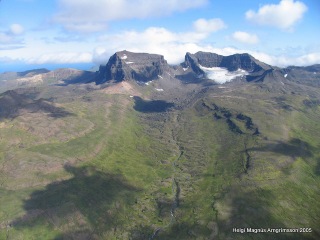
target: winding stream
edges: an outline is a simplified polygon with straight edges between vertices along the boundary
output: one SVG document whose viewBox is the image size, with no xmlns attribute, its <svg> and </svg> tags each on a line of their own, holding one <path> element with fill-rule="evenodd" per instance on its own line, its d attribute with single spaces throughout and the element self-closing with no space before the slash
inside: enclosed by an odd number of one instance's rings
<svg viewBox="0 0 320 240">
<path fill-rule="evenodd" d="M 175 176 L 176 171 L 176 167 L 177 163 L 182 156 L 184 152 L 180 150 L 180 155 L 173 161 L 172 166 L 173 170 L 172 183 L 172 193 L 174 197 L 173 202 L 171 206 L 170 213 L 170 222 L 165 226 L 161 228 L 157 228 L 153 234 L 149 239 L 149 240 L 153 240 L 159 233 L 159 232 L 172 225 L 175 221 L 176 220 L 175 215 L 175 211 L 179 206 L 180 187 L 178 182 Z"/>
</svg>

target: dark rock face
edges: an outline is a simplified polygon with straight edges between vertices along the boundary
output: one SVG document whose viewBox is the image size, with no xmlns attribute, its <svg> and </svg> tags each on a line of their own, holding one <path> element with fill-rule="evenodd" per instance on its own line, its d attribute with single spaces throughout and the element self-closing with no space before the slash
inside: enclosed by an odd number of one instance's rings
<svg viewBox="0 0 320 240">
<path fill-rule="evenodd" d="M 184 67 L 189 67 L 197 74 L 203 74 L 204 72 L 200 69 L 199 65 L 203 66 L 204 67 L 215 67 L 220 66 L 223 56 L 217 55 L 219 54 L 202 52 L 198 52 L 195 54 L 187 53 L 185 57 Z"/>
<path fill-rule="evenodd" d="M 271 66 L 256 59 L 247 53 L 224 56 L 208 52 L 198 52 L 194 54 L 188 53 L 185 56 L 185 61 L 178 66 L 169 66 L 162 55 L 143 53 L 134 53 L 127 51 L 120 51 L 111 56 L 107 64 L 101 66 L 96 76 L 95 84 L 101 84 L 110 81 L 116 82 L 125 81 L 131 81 L 146 82 L 161 78 L 166 72 L 170 76 L 189 83 L 198 83 L 208 80 L 207 76 L 208 72 L 201 67 L 211 68 L 216 67 L 224 68 L 231 72 L 241 72 L 239 69 L 247 71 L 241 77 L 235 78 L 235 81 L 242 82 L 271 82 L 275 81 L 282 84 L 286 81 L 302 82 L 306 85 L 315 86 L 319 86 L 319 75 L 320 65 L 315 65 L 307 67 L 290 67 L 283 69 Z"/>
<path fill-rule="evenodd" d="M 29 77 L 39 74 L 41 74 L 51 72 L 47 69 L 43 68 L 39 69 L 35 69 L 22 72 L 18 72 L 17 75 L 20 77 L 29 76 Z"/>
<path fill-rule="evenodd" d="M 145 82 L 158 78 L 158 75 L 162 75 L 165 69 L 169 68 L 167 62 L 162 55 L 142 53 L 134 53 L 126 51 L 116 52 L 113 56 L 111 56 L 108 62 L 105 66 L 100 66 L 99 73 L 99 79 L 97 82 L 97 84 L 103 83 L 111 80 L 119 82 L 125 80 L 133 80 Z"/>
<path fill-rule="evenodd" d="M 271 69 L 270 66 L 259 61 L 248 54 L 236 54 L 228 56 L 222 56 L 214 53 L 204 52 L 198 52 L 194 54 L 186 53 L 184 65 L 190 67 L 197 73 L 202 73 L 202 71 L 199 67 L 199 65 L 210 68 L 213 67 L 219 67 L 228 69 L 230 71 L 235 71 L 239 69 L 239 68 L 245 70 L 249 72 L 258 72 L 258 71 Z"/>
<path fill-rule="evenodd" d="M 204 72 L 200 66 L 209 68 L 216 67 L 225 68 L 229 71 L 237 71 L 239 68 L 248 72 L 252 78 L 249 77 L 251 80 L 259 76 L 261 77 L 265 72 L 273 69 L 272 67 L 264 63 L 259 61 L 247 53 L 243 54 L 236 54 L 228 56 L 222 56 L 214 53 L 204 52 L 198 52 L 194 54 L 187 53 L 185 57 L 185 62 L 181 64 L 184 67 L 190 67 L 195 74 L 198 75 L 204 74 Z"/>
<path fill-rule="evenodd" d="M 284 69 L 282 69 L 282 74 L 286 75 L 287 79 L 294 82 L 314 87 L 320 87 L 320 64 L 316 64 L 316 65 L 307 66 L 305 67 L 291 66 Z"/>
<path fill-rule="evenodd" d="M 270 69 L 270 67 L 265 64 L 258 61 L 248 54 L 237 54 L 229 56 L 223 58 L 221 63 L 221 67 L 225 67 L 226 68 L 230 71 L 235 71 L 240 68 L 249 72 L 258 72 L 258 71 Z"/>
</svg>

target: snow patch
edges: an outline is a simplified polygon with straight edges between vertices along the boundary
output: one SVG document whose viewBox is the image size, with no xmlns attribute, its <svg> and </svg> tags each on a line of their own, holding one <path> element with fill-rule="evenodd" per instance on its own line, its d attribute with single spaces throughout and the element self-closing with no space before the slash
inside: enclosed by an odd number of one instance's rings
<svg viewBox="0 0 320 240">
<path fill-rule="evenodd" d="M 122 57 L 119 58 L 123 60 L 127 59 L 127 55 L 125 54 L 123 54 Z"/>
<path fill-rule="evenodd" d="M 133 98 L 135 96 L 130 95 L 130 98 Z"/>
<path fill-rule="evenodd" d="M 316 72 L 312 73 L 315 74 L 316 74 Z"/>
<path fill-rule="evenodd" d="M 187 68 L 183 68 L 183 71 L 187 71 L 189 68 L 188 66 Z"/>
<path fill-rule="evenodd" d="M 284 77 L 287 78 L 288 74 L 285 74 Z"/>
<path fill-rule="evenodd" d="M 242 69 L 239 69 L 236 71 L 231 72 L 229 71 L 225 68 L 215 67 L 209 68 L 199 65 L 201 70 L 203 70 L 205 73 L 207 78 L 208 78 L 215 81 L 216 82 L 221 84 L 232 81 L 234 79 L 237 77 L 242 77 L 248 74 L 248 72 Z M 200 75 L 199 75 L 198 77 L 204 77 Z"/>
<path fill-rule="evenodd" d="M 146 84 L 147 86 L 151 84 L 153 82 L 151 81 L 147 82 L 145 82 L 145 86 Z"/>
<path fill-rule="evenodd" d="M 163 89 L 161 89 L 155 88 L 155 90 L 161 92 L 165 90 Z"/>
<path fill-rule="evenodd" d="M 162 79 L 163 79 L 163 77 L 159 75 L 157 76 Z"/>
<path fill-rule="evenodd" d="M 133 64 L 135 62 L 131 62 L 129 61 L 127 62 L 125 61 L 126 64 Z"/>
</svg>

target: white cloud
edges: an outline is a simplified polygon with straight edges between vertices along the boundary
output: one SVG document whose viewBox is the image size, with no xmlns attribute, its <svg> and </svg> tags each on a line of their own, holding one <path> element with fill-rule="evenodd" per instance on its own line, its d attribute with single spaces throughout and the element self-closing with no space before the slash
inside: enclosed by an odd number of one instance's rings
<svg viewBox="0 0 320 240">
<path fill-rule="evenodd" d="M 277 63 L 278 66 L 287 66 L 291 65 L 300 66 L 306 66 L 314 64 L 319 64 L 320 62 L 320 52 L 315 52 L 313 53 L 309 53 L 293 58 L 295 57 L 288 57 L 284 55 L 280 56 L 273 57 L 274 62 Z"/>
<path fill-rule="evenodd" d="M 238 31 L 236 32 L 234 32 L 232 36 L 235 40 L 240 42 L 242 43 L 251 44 L 255 44 L 259 42 L 259 39 L 257 35 L 255 34 L 251 34 L 246 32 Z"/>
<path fill-rule="evenodd" d="M 88 63 L 92 62 L 92 54 L 87 52 L 62 52 L 58 53 L 49 53 L 43 54 L 40 56 L 34 58 L 30 58 L 25 61 L 30 64 L 40 64 L 53 63 L 57 64 L 66 63 Z"/>
<path fill-rule="evenodd" d="M 12 24 L 10 27 L 10 33 L 12 33 L 14 35 L 19 35 L 23 33 L 24 32 L 24 28 L 19 24 Z"/>
<path fill-rule="evenodd" d="M 174 64 L 182 62 L 186 52 L 198 51 L 199 50 L 205 50 L 200 44 L 202 40 L 206 39 L 211 32 L 215 32 L 224 27 L 223 21 L 219 19 L 212 19 L 208 20 L 200 19 L 194 22 L 194 31 L 190 32 L 182 32 L 178 33 L 172 32 L 164 28 L 151 27 L 141 32 L 135 31 L 125 31 L 117 34 L 100 36 L 97 41 L 103 42 L 105 47 L 96 50 L 93 58 L 96 63 L 102 63 L 107 61 L 108 57 L 116 51 L 119 51 L 125 49 L 130 51 L 143 52 L 158 53 L 164 55 L 168 62 Z M 205 26 L 209 27 L 206 29 L 202 28 Z M 100 50 L 104 48 L 104 51 Z"/>
<path fill-rule="evenodd" d="M 207 39 L 208 33 L 190 32 L 185 32 L 177 33 L 169 31 L 168 29 L 151 27 L 139 32 L 137 31 L 126 31 L 116 34 L 100 36 L 98 40 L 101 44 L 100 47 L 96 48 L 93 54 L 93 62 L 100 64 L 104 64 L 108 61 L 109 57 L 117 51 L 126 50 L 134 52 L 141 52 L 154 53 L 163 55 L 169 64 L 177 64 L 183 62 L 186 52 L 194 53 L 198 51 L 214 52 L 215 53 L 226 56 L 238 53 L 248 53 L 250 54 L 259 60 L 271 65 L 282 67 L 290 65 L 296 65 L 305 66 L 315 64 L 320 62 L 320 53 L 310 53 L 294 57 L 287 55 L 274 56 L 263 52 L 255 51 L 249 51 L 245 49 L 238 49 L 230 47 L 221 48 L 217 48 L 211 45 L 203 44 L 203 40 Z M 251 34 L 240 32 L 242 34 L 233 34 L 241 40 L 246 40 L 247 43 L 256 43 L 259 39 L 255 34 Z"/>
<path fill-rule="evenodd" d="M 125 50 L 136 52 L 144 52 L 162 54 L 170 64 L 177 64 L 183 62 L 186 52 L 194 53 L 200 51 L 213 52 L 222 55 L 229 55 L 237 53 L 248 53 L 260 60 L 269 64 L 278 66 L 299 65 L 303 66 L 320 63 L 320 54 L 319 49 L 304 50 L 294 56 L 282 51 L 283 54 L 275 56 L 262 52 L 239 49 L 229 47 L 219 48 L 204 43 L 208 38 L 209 34 L 223 28 L 224 24 L 216 24 L 224 22 L 221 20 L 214 19 L 205 20 L 199 19 L 192 24 L 193 28 L 189 31 L 185 32 L 174 32 L 165 28 L 153 27 L 148 28 L 142 31 L 120 31 L 114 34 L 109 34 L 101 36 L 95 40 L 66 42 L 67 41 L 56 41 L 48 44 L 39 39 L 36 41 L 32 38 L 25 38 L 27 48 L 17 49 L 23 45 L 17 43 L 14 45 L 11 44 L 22 36 L 9 35 L 10 29 L 4 32 L 0 32 L 0 47 L 2 56 L 6 56 L 14 60 L 20 60 L 24 62 L 33 64 L 56 63 L 95 63 L 104 64 L 108 61 L 109 57 L 117 51 Z M 239 34 L 234 33 L 234 36 L 243 41 L 254 43 L 254 34 Z M 208 28 L 201 28 L 206 25 Z"/>
<path fill-rule="evenodd" d="M 134 18 L 141 19 L 152 17 L 157 17 L 171 14 L 171 13 L 199 7 L 203 6 L 208 3 L 208 0 L 166 0 L 168 1 L 158 0 L 97 0 L 93 1 L 89 0 L 59 0 L 60 11 L 54 18 L 55 21 L 64 25 L 68 30 L 89 32 L 89 31 L 93 32 L 105 29 L 108 22 L 113 20 L 126 19 L 130 19 Z"/>
<path fill-rule="evenodd" d="M 296 22 L 302 19 L 303 15 L 307 10 L 307 6 L 303 3 L 299 1 L 289 0 L 282 0 L 278 5 L 274 4 L 268 4 L 261 7 L 259 9 L 257 12 L 250 10 L 246 12 L 246 19 L 253 22 L 258 24 L 271 26 L 286 30 L 290 30 Z"/>
<path fill-rule="evenodd" d="M 199 19 L 193 23 L 193 26 L 196 32 L 200 32 L 204 33 L 211 32 L 215 32 L 224 28 L 226 28 L 226 26 L 224 22 L 220 19 L 216 18 L 217 19 L 211 19 L 207 20 L 202 18 L 200 19 Z"/>
<path fill-rule="evenodd" d="M 17 44 L 22 42 L 21 40 L 21 36 L 17 36 L 20 35 L 25 31 L 21 25 L 17 24 L 13 24 L 5 31 L 0 32 L 0 44 Z"/>
<path fill-rule="evenodd" d="M 296 57 L 290 57 L 286 55 L 276 55 L 278 56 L 268 54 L 263 52 L 255 51 L 251 51 L 234 49 L 230 49 L 230 52 L 234 52 L 231 54 L 238 53 L 248 53 L 250 54 L 257 59 L 261 61 L 270 65 L 281 67 L 285 67 L 293 65 L 296 66 L 309 66 L 315 64 L 319 64 L 320 62 L 320 52 L 316 52 L 304 54 Z"/>
<path fill-rule="evenodd" d="M 110 55 L 116 51 L 120 51 L 125 49 L 129 51 L 138 52 L 144 52 L 161 54 L 165 56 L 169 63 L 179 63 L 183 58 L 187 50 L 188 51 L 193 51 L 198 49 L 197 45 L 194 41 L 198 42 L 198 40 L 194 38 L 189 40 L 193 40 L 193 42 L 187 42 L 184 33 L 178 34 L 169 31 L 163 28 L 149 28 L 144 31 L 140 32 L 134 31 L 128 31 L 117 34 L 111 35 L 101 36 L 99 40 L 103 42 L 103 46 L 99 48 L 95 51 L 94 58 L 95 63 L 105 63 L 108 59 Z"/>
</svg>

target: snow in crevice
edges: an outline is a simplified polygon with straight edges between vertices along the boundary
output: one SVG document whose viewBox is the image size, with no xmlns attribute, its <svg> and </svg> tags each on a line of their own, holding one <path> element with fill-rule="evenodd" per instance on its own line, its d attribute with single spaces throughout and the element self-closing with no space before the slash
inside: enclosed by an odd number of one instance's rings
<svg viewBox="0 0 320 240">
<path fill-rule="evenodd" d="M 145 86 L 146 84 L 147 86 L 151 84 L 153 82 L 151 81 L 147 82 L 145 82 Z"/>
<path fill-rule="evenodd" d="M 120 58 L 123 60 L 127 59 L 127 55 L 125 54 L 123 54 Z"/>
<path fill-rule="evenodd" d="M 288 74 L 286 74 L 285 73 L 284 78 L 287 78 Z"/>
<path fill-rule="evenodd" d="M 216 82 L 221 84 L 232 81 L 234 79 L 238 77 L 242 77 L 249 74 L 248 73 L 248 72 L 242 69 L 239 69 L 236 71 L 231 72 L 229 71 L 225 68 L 215 67 L 209 68 L 199 65 L 201 70 L 203 70 L 205 73 L 207 78 L 208 78 L 215 81 Z M 197 76 L 200 77 L 204 77 L 202 76 Z"/>
<path fill-rule="evenodd" d="M 162 79 L 163 79 L 163 77 L 159 75 L 157 76 Z"/>
<path fill-rule="evenodd" d="M 203 78 L 204 76 L 204 74 L 201 74 L 197 75 L 197 78 Z"/>
<path fill-rule="evenodd" d="M 155 88 L 155 90 L 160 92 L 164 91 L 164 89 Z"/>
</svg>

